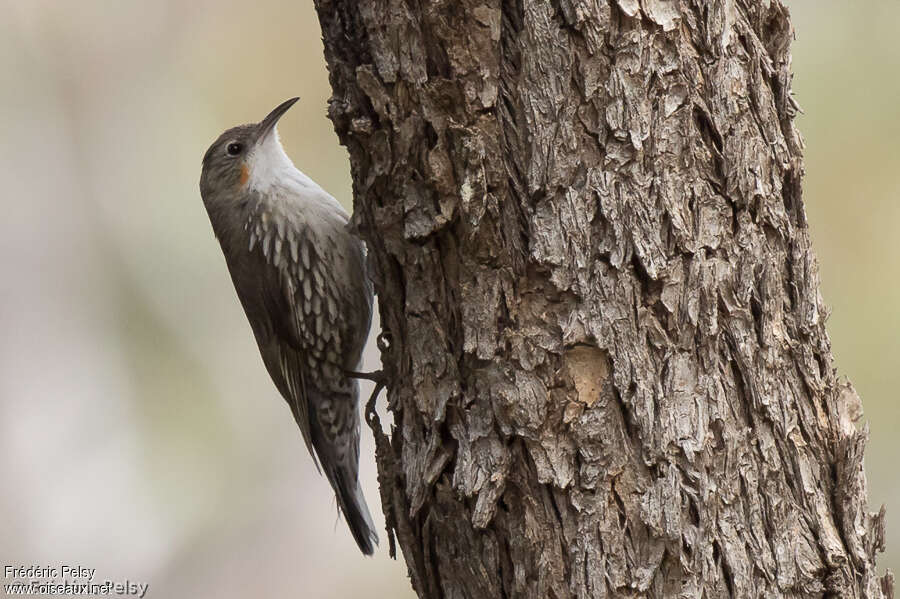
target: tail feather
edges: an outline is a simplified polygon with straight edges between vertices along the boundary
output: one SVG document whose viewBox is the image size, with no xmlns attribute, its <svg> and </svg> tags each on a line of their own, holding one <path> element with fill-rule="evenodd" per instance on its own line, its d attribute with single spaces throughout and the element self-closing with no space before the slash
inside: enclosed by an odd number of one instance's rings
<svg viewBox="0 0 900 599">
<path fill-rule="evenodd" d="M 379 539 L 375 527 L 360 486 L 356 480 L 347 480 L 347 477 L 337 473 L 332 477 L 330 471 L 328 477 L 336 493 L 339 507 L 345 518 L 352 535 L 364 555 L 372 555 Z"/>
<path fill-rule="evenodd" d="M 313 387 L 308 390 L 310 401 L 310 431 L 313 446 L 328 480 L 336 494 L 338 505 L 361 551 L 368 556 L 374 553 L 374 547 L 378 542 L 378 536 L 358 480 L 359 438 L 359 416 L 357 410 L 356 386 L 352 385 L 349 389 L 324 393 Z"/>
</svg>

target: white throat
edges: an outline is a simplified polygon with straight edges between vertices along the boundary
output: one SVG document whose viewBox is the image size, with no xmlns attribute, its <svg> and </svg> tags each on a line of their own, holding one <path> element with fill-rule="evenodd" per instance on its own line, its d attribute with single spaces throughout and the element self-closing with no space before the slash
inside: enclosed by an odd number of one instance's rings
<svg viewBox="0 0 900 599">
<path fill-rule="evenodd" d="M 282 147 L 277 132 L 275 130 L 257 145 L 248 157 L 247 164 L 249 171 L 247 189 L 258 193 L 268 201 L 281 201 L 302 202 L 304 209 L 311 214 L 318 214 L 320 218 L 335 219 L 344 226 L 348 219 L 347 213 L 335 199 L 304 173 L 297 169 Z"/>
<path fill-rule="evenodd" d="M 264 138 L 252 151 L 248 158 L 249 178 L 247 185 L 248 189 L 260 192 L 265 192 L 275 186 L 297 178 L 300 173 L 283 149 L 276 129 Z"/>
</svg>

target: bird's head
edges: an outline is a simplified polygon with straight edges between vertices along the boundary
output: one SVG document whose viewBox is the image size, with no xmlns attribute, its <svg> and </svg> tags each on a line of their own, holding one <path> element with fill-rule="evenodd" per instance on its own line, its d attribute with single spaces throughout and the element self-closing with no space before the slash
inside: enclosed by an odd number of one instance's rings
<svg viewBox="0 0 900 599">
<path fill-rule="evenodd" d="M 228 129 L 211 145 L 204 156 L 200 184 L 201 194 L 206 203 L 223 193 L 227 196 L 247 190 L 262 190 L 272 184 L 282 170 L 295 168 L 283 150 L 276 129 L 277 122 L 299 98 L 291 98 L 275 108 L 259 123 L 242 125 Z"/>
</svg>

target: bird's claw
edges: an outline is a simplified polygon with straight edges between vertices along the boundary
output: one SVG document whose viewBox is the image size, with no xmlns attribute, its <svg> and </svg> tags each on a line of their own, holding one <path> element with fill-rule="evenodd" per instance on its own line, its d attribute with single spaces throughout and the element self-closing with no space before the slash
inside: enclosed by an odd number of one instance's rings
<svg viewBox="0 0 900 599">
<path fill-rule="evenodd" d="M 371 372 L 359 372 L 347 370 L 343 373 L 350 378 L 369 380 L 374 382 L 383 386 L 386 382 L 383 369 Z"/>
</svg>

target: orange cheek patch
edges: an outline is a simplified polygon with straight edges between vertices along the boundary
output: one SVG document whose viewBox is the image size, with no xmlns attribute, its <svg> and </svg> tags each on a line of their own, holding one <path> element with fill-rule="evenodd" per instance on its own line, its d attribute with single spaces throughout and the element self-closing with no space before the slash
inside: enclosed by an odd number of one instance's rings
<svg viewBox="0 0 900 599">
<path fill-rule="evenodd" d="M 246 164 L 242 164 L 241 167 L 239 184 L 241 187 L 245 186 L 249 179 L 249 169 Z"/>
</svg>

